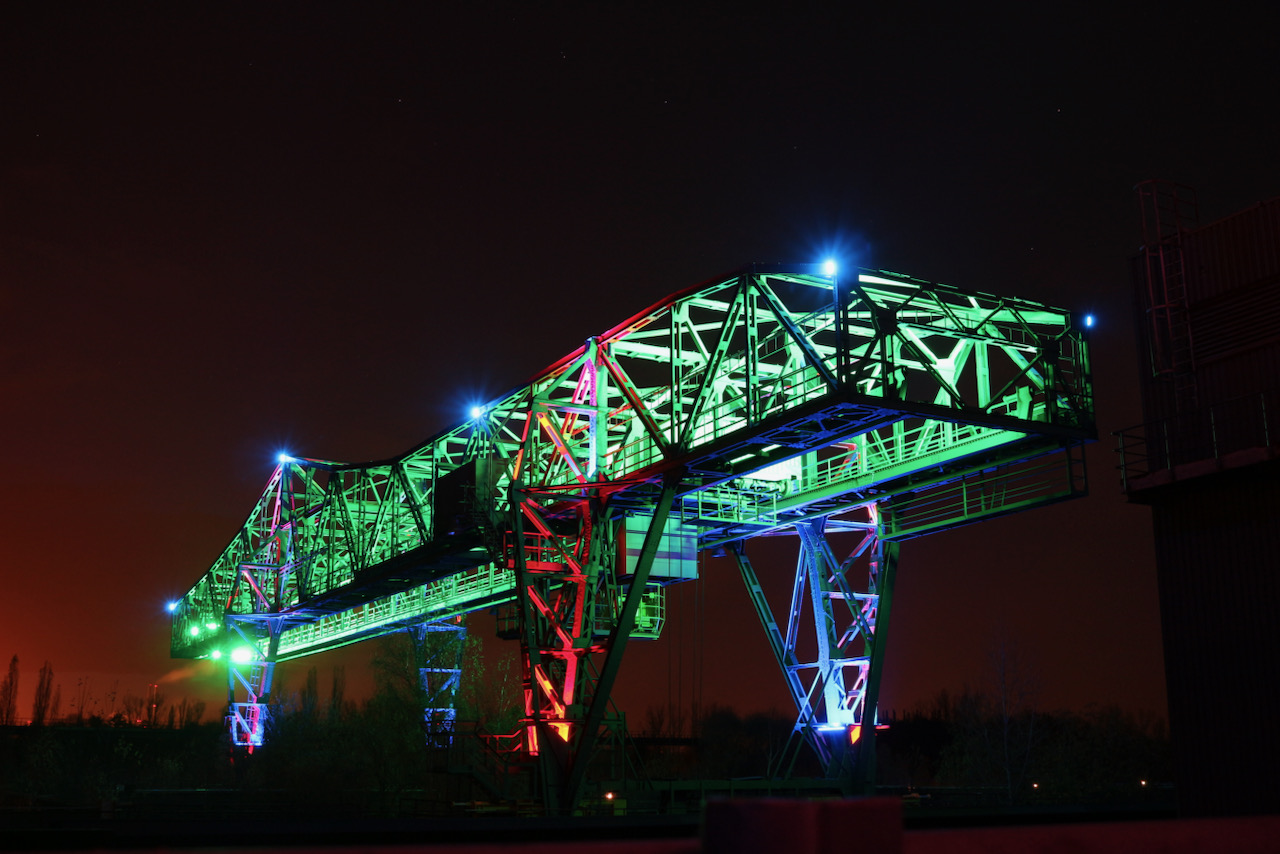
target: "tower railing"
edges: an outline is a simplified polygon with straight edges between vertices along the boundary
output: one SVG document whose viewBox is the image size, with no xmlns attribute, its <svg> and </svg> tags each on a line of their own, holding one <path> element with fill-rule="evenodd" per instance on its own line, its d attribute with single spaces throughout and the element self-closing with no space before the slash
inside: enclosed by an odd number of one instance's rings
<svg viewBox="0 0 1280 854">
<path fill-rule="evenodd" d="M 1193 472 L 1182 468 L 1210 462 L 1212 470 L 1274 459 L 1280 446 L 1280 389 L 1271 389 L 1112 432 L 1116 439 L 1122 483 L 1125 492 L 1155 484 L 1142 483 L 1146 478 L 1162 473 L 1192 475 L 1206 473 L 1197 466 Z"/>
</svg>

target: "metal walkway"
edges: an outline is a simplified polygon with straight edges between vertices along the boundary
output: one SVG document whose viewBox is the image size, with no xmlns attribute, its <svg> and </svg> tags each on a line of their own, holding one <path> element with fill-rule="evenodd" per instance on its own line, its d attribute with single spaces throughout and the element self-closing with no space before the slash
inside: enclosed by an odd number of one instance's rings
<svg viewBox="0 0 1280 854">
<path fill-rule="evenodd" d="M 698 550 L 729 549 L 735 556 L 797 704 L 797 734 L 820 755 L 832 775 L 855 773 L 862 721 L 872 721 L 898 541 L 1080 495 L 1086 490 L 1081 444 L 1096 438 L 1084 318 L 1045 305 L 865 270 L 841 278 L 807 267 L 772 269 L 755 266 L 677 293 L 595 337 L 520 387 L 470 412 L 471 417 L 394 459 L 354 464 L 284 456 L 232 542 L 173 609 L 172 655 L 185 658 L 226 657 L 248 700 L 234 705 L 233 730 L 241 743 L 260 743 L 260 718 L 274 663 L 414 626 L 438 624 L 479 609 L 505 605 L 521 645 L 526 687 L 526 750 L 545 765 L 544 784 L 561 810 L 574 801 L 627 638 L 661 633 L 664 586 L 696 579 Z M 742 546 L 754 536 L 799 533 L 801 552 L 790 614 L 775 621 Z M 837 558 L 826 538 L 838 530 L 860 536 L 853 553 Z"/>
</svg>

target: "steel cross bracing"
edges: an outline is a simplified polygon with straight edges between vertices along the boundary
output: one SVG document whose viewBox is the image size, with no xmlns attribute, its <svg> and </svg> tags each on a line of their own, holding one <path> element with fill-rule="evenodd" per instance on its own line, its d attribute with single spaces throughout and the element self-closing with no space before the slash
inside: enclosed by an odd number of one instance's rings
<svg viewBox="0 0 1280 854">
<path fill-rule="evenodd" d="M 252 668 L 507 602 L 521 612 L 526 673 L 542 700 L 530 701 L 530 726 L 556 731 L 560 711 L 581 716 L 580 703 L 567 702 L 565 673 L 591 669 L 584 647 L 613 659 L 608 640 L 630 606 L 638 633 L 654 636 L 661 628 L 661 586 L 694 576 L 657 556 L 679 528 L 700 548 L 728 545 L 767 532 L 812 530 L 816 520 L 845 518 L 877 505 L 877 540 L 888 543 L 1083 493 L 1081 444 L 1094 438 L 1091 383 L 1084 331 L 1071 312 L 1024 300 L 971 292 L 879 270 L 839 280 L 801 268 L 785 271 L 754 267 L 673 295 L 599 336 L 464 422 L 394 459 L 360 464 L 284 458 L 235 539 L 175 608 L 172 650 L 176 657 L 207 657 L 233 648 Z M 530 522 L 551 558 L 542 578 L 515 521 Z M 623 529 L 654 534 L 654 549 L 624 556 L 615 540 Z M 669 492 L 671 520 L 656 528 L 645 521 Z M 654 560 L 660 565 L 633 598 L 627 592 Z M 532 636 L 543 630 L 559 638 L 557 649 Z M 538 676 L 537 658 L 560 662 Z"/>
<path fill-rule="evenodd" d="M 785 629 L 777 622 L 741 540 L 730 548 L 792 696 L 798 713 L 792 739 L 775 761 L 774 776 L 790 776 L 801 743 L 808 742 L 829 776 L 847 776 L 859 768 L 868 783 L 873 783 L 874 754 L 855 762 L 856 751 L 872 741 L 861 742 L 864 724 L 874 728 L 878 686 L 898 543 L 884 540 L 875 504 L 837 522 L 822 517 L 796 522 L 793 529 L 800 539 L 799 556 Z M 835 532 L 857 534 L 856 540 L 846 557 L 839 559 L 825 533 L 829 524 Z"/>
</svg>

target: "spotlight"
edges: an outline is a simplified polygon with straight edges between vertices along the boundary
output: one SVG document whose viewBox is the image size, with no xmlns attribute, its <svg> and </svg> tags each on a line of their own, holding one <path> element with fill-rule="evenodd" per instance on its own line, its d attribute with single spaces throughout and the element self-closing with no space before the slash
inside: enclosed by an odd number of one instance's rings
<svg viewBox="0 0 1280 854">
<path fill-rule="evenodd" d="M 277 455 L 277 460 L 280 465 L 296 462 L 295 458 L 288 454 L 282 452 Z"/>
<path fill-rule="evenodd" d="M 828 259 L 823 262 L 821 267 L 823 275 L 830 277 L 834 277 L 838 270 L 838 262 L 834 259 Z"/>
<path fill-rule="evenodd" d="M 1092 314 L 1086 314 L 1083 320 L 1084 325 L 1086 328 L 1090 328 L 1094 325 L 1095 319 Z"/>
<path fill-rule="evenodd" d="M 485 413 L 485 408 L 477 405 L 470 408 L 470 416 L 473 420 L 480 419 Z"/>
</svg>

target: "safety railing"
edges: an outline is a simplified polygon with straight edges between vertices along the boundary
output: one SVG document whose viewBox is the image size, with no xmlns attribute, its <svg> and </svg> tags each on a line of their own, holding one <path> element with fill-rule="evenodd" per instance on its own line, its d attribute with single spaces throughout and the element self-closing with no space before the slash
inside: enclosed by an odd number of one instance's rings
<svg viewBox="0 0 1280 854">
<path fill-rule="evenodd" d="M 401 593 L 379 599 L 287 629 L 281 635 L 279 646 L 280 661 L 321 648 L 332 648 L 359 639 L 380 628 L 418 618 L 425 618 L 430 621 L 448 619 L 474 610 L 476 603 L 497 604 L 515 596 L 514 573 L 495 564 L 484 564 L 460 573 L 456 573 Z"/>
<path fill-rule="evenodd" d="M 1141 479 L 1162 471 L 1172 471 L 1179 466 L 1206 461 L 1221 462 L 1233 454 L 1256 449 L 1272 454 L 1280 440 L 1277 418 L 1280 413 L 1280 389 L 1272 389 L 1222 402 L 1163 419 L 1112 432 L 1117 439 L 1118 466 L 1124 490 L 1129 491 Z"/>
</svg>

